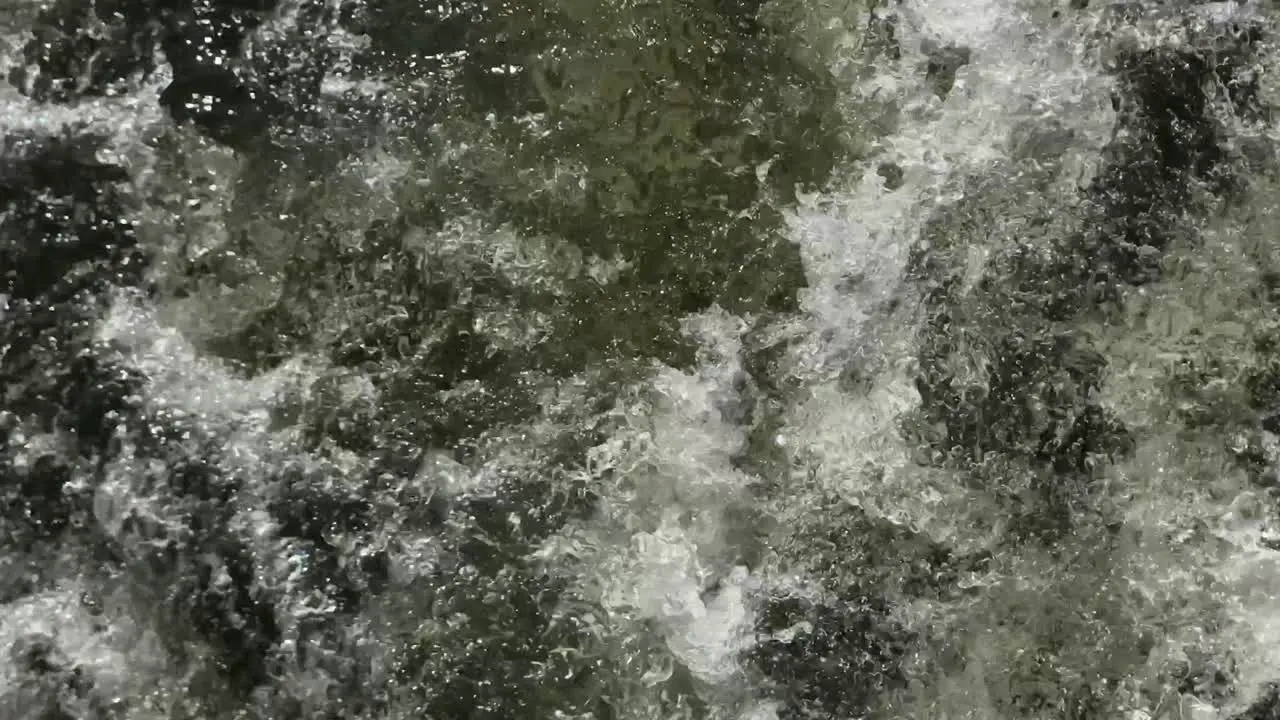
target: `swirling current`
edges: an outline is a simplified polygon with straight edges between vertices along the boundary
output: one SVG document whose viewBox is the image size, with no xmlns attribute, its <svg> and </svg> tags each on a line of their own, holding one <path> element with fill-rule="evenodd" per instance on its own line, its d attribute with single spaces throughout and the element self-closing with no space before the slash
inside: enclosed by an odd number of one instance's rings
<svg viewBox="0 0 1280 720">
<path fill-rule="evenodd" d="M 1264 0 L 48 0 L 0 0 L 0 720 L 1276 720 L 1280 707 L 1280 129 L 1280 11 Z"/>
</svg>

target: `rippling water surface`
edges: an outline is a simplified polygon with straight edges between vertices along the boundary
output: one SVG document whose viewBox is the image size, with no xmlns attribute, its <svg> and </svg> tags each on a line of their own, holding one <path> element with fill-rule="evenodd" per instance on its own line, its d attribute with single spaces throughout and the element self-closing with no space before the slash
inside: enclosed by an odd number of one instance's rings
<svg viewBox="0 0 1280 720">
<path fill-rule="evenodd" d="M 1266 720 L 1280 713 L 1280 243 L 1275 9 L 1265 2 L 1042 0 L 186 0 L 0 0 L 0 718 L 23 720 L 423 719 L 428 720 Z"/>
</svg>

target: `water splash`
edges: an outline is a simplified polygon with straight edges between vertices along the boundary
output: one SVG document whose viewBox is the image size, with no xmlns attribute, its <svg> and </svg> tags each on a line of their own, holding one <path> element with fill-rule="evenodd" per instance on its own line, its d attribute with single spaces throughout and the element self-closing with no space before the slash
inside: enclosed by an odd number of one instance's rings
<svg viewBox="0 0 1280 720">
<path fill-rule="evenodd" d="M 1162 383 L 1171 345 L 1225 343 L 1243 357 L 1249 329 L 1230 312 L 1255 300 L 1243 279 L 1263 266 L 1236 237 L 1267 234 L 1265 183 L 1243 202 L 1256 216 L 1199 222 L 1197 243 L 1167 252 L 1165 275 L 1122 293 L 1126 323 L 1090 315 L 1028 320 L 1091 341 L 1111 371 L 1077 400 L 1025 369 L 1026 422 L 1041 434 L 1105 406 L 1138 438 L 1118 462 L 1088 457 L 1088 471 L 1054 471 L 1085 521 L 1040 544 L 1020 528 L 1041 498 L 1044 467 L 997 443 L 972 467 L 950 462 L 922 436 L 954 431 L 944 421 L 912 422 L 928 399 L 920 370 L 938 302 L 921 254 L 940 256 L 959 340 L 947 357 L 956 385 L 995 394 L 996 342 L 1027 318 L 993 300 L 993 285 L 1021 283 L 1015 251 L 1048 256 L 1102 218 L 1088 192 L 1129 130 L 1112 98 L 1125 92 L 1111 64 L 1129 53 L 1201 43 L 1196 27 L 1256 21 L 1260 5 L 1223 3 L 1149 10 L 997 0 L 957 4 L 921 0 L 857 13 L 821 6 L 804 17 L 830 45 L 849 127 L 866 131 L 864 156 L 788 208 L 785 156 L 733 170 L 769 188 L 736 216 L 782 214 L 804 269 L 796 308 L 735 290 L 781 280 L 707 281 L 740 258 L 709 253 L 702 276 L 633 246 L 652 227 L 619 223 L 586 244 L 487 217 L 494 207 L 573 236 L 575 218 L 605 179 L 574 153 L 504 177 L 502 167 L 560 129 L 539 113 L 472 123 L 460 112 L 416 124 L 398 113 L 425 88 L 367 74 L 371 45 L 335 11 L 308 37 L 308 3 L 289 4 L 247 41 L 254 62 L 287 45 L 337 57 L 327 74 L 301 70 L 279 82 L 297 104 L 315 94 L 319 116 L 344 103 L 387 104 L 375 127 L 327 147 L 324 130 L 283 121 L 262 155 L 214 147 L 189 126 L 173 128 L 150 97 L 174 80 L 160 71 L 133 93 L 53 107 L 5 89 L 3 132 L 42 132 L 87 121 L 111 132 L 102 159 L 128 170 L 139 207 L 131 211 L 160 292 L 115 292 L 81 353 L 106 368 L 89 390 L 120 383 L 119 422 L 101 448 L 83 450 L 77 431 L 4 416 L 6 472 L 26 480 L 42 462 L 67 464 L 85 540 L 106 547 L 102 568 L 78 559 L 5 602 L 0 646 L 56 645 L 59 667 L 33 686 L 30 653 L 0 663 L 1 692 L 17 717 L 56 695 L 65 712 L 203 716 L 505 716 L 517 712 L 576 718 L 1021 717 L 1231 717 L 1258 698 L 1274 666 L 1270 503 L 1223 438 L 1255 421 L 1218 418 L 1196 436 Z M 1237 137 L 1272 138 L 1273 128 L 1222 108 Z M 675 121 L 643 138 L 668 151 L 685 137 Z M 1185 679 L 1222 670 L 1236 687 L 1196 689 Z M 474 198 L 458 196 L 455 165 L 482 178 Z M 888 41 L 832 31 L 842 25 L 892 29 Z M 352 259 L 390 236 L 394 246 L 367 268 Z M 78 672 L 93 678 L 93 692 L 54 687 Z M 433 298 L 428 313 L 392 295 L 403 290 Z M 111 598 L 106 616 L 80 604 L 85 593 Z M 661 69 L 671 58 L 614 40 Z M 466 76 L 466 68 L 438 76 L 427 96 Z M 524 191 L 549 204 L 550 221 L 525 205 Z M 404 48 L 396 63 L 444 63 Z M 619 207 L 644 195 L 618 180 Z M 169 614 L 153 622 L 131 608 L 152 606 Z M 768 13 L 745 13 L 741 33 Z M 605 74 L 596 99 L 614 96 Z"/>
</svg>

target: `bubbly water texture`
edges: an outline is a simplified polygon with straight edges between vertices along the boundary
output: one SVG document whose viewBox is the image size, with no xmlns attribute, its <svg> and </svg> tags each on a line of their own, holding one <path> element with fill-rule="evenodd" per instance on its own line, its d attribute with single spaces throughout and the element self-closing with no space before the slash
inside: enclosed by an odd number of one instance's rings
<svg viewBox="0 0 1280 720">
<path fill-rule="evenodd" d="M 0 89 L 0 128 L 15 159 L 34 135 L 79 122 L 108 135 L 96 158 L 128 171 L 120 186 L 153 287 L 103 288 L 82 341 L 104 375 L 57 397 L 125 388 L 102 447 L 84 449 L 85 423 L 43 422 L 12 376 L 1 416 L 7 542 L 0 556 L 0 680 L 0 716 L 19 718 L 938 718 L 1265 718 L 1280 669 L 1280 589 L 1272 470 L 1280 450 L 1270 414 L 1276 203 L 1271 118 L 1231 106 L 1224 68 L 1247 26 L 1260 34 L 1239 77 L 1270 64 L 1274 11 L 1267 4 L 905 0 L 881 5 L 764 3 L 757 14 L 788 11 L 800 20 L 785 41 L 833 84 L 836 119 L 856 147 L 816 184 L 761 193 L 723 218 L 780 218 L 776 228 L 803 268 L 793 303 L 749 299 L 787 272 L 765 246 L 708 251 L 653 282 L 633 269 L 699 252 L 700 236 L 648 253 L 650 225 L 602 224 L 585 244 L 567 217 L 644 217 L 605 207 L 595 194 L 631 201 L 610 168 L 645 160 L 581 151 L 566 122 L 602 136 L 628 114 L 605 51 L 572 83 L 564 115 L 457 111 L 440 75 L 407 83 L 384 54 L 370 72 L 351 70 L 369 39 L 327 20 L 300 32 L 315 4 L 285 4 L 247 39 L 252 54 L 298 43 L 298 66 L 332 51 L 313 102 L 327 129 L 279 139 L 297 155 L 202 138 L 199 122 L 176 124 L 155 98 L 175 77 L 165 68 L 110 95 L 59 104 Z M 1211 172 L 1184 168 L 1187 197 L 1170 210 L 1117 199 L 1107 167 L 1178 162 L 1172 149 L 1146 153 L 1145 118 L 1174 112 L 1145 99 L 1161 74 L 1128 71 L 1164 51 L 1174 74 L 1207 55 L 1210 69 L 1190 84 L 1210 100 L 1196 120 L 1213 126 L 1235 186 L 1219 192 Z M 660 42 L 680 57 L 680 34 L 625 44 L 653 28 L 639 3 L 564 4 L 585 31 L 608 25 L 622 61 Z M 1159 266 L 1140 282 L 1102 245 L 1071 249 L 1123 224 L 1126 211 L 1168 237 L 1132 251 Z M 19 67 L 35 12 L 18 3 L 6 21 L 5 64 Z M 1056 281 L 1103 288 L 1066 311 L 1036 304 Z M 57 533 L 19 530 L 58 496 L 75 508 Z M 764 75 L 798 109 L 804 80 Z M 710 248 L 736 231 L 688 221 Z M 731 173 L 773 179 L 787 156 Z M 397 250 L 355 259 L 391 227 Z M 56 493 L 36 470 L 46 461 L 63 470 Z M 10 322 L 19 289 L 0 294 L 0 322 Z M 692 100 L 670 90 L 672 127 Z M 561 157 L 535 143 L 567 133 Z M 1267 104 L 1275 78 L 1261 72 L 1258 103 Z M 459 194 L 449 172 L 483 178 Z M 0 354 L 30 350 L 14 332 Z M 428 313 L 400 295 L 434 297 Z M 36 229 L 0 236 L 14 248 Z M 515 61 L 491 75 L 532 72 Z"/>
</svg>

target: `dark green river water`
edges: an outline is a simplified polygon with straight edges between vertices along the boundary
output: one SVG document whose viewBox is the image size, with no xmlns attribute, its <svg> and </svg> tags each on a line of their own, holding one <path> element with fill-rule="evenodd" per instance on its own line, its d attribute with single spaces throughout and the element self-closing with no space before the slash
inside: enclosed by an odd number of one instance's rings
<svg viewBox="0 0 1280 720">
<path fill-rule="evenodd" d="M 1028 0 L 51 0 L 0 0 L 0 720 L 1275 720 L 1280 700 L 1280 247 L 1275 8 L 1267 2 Z"/>
</svg>

